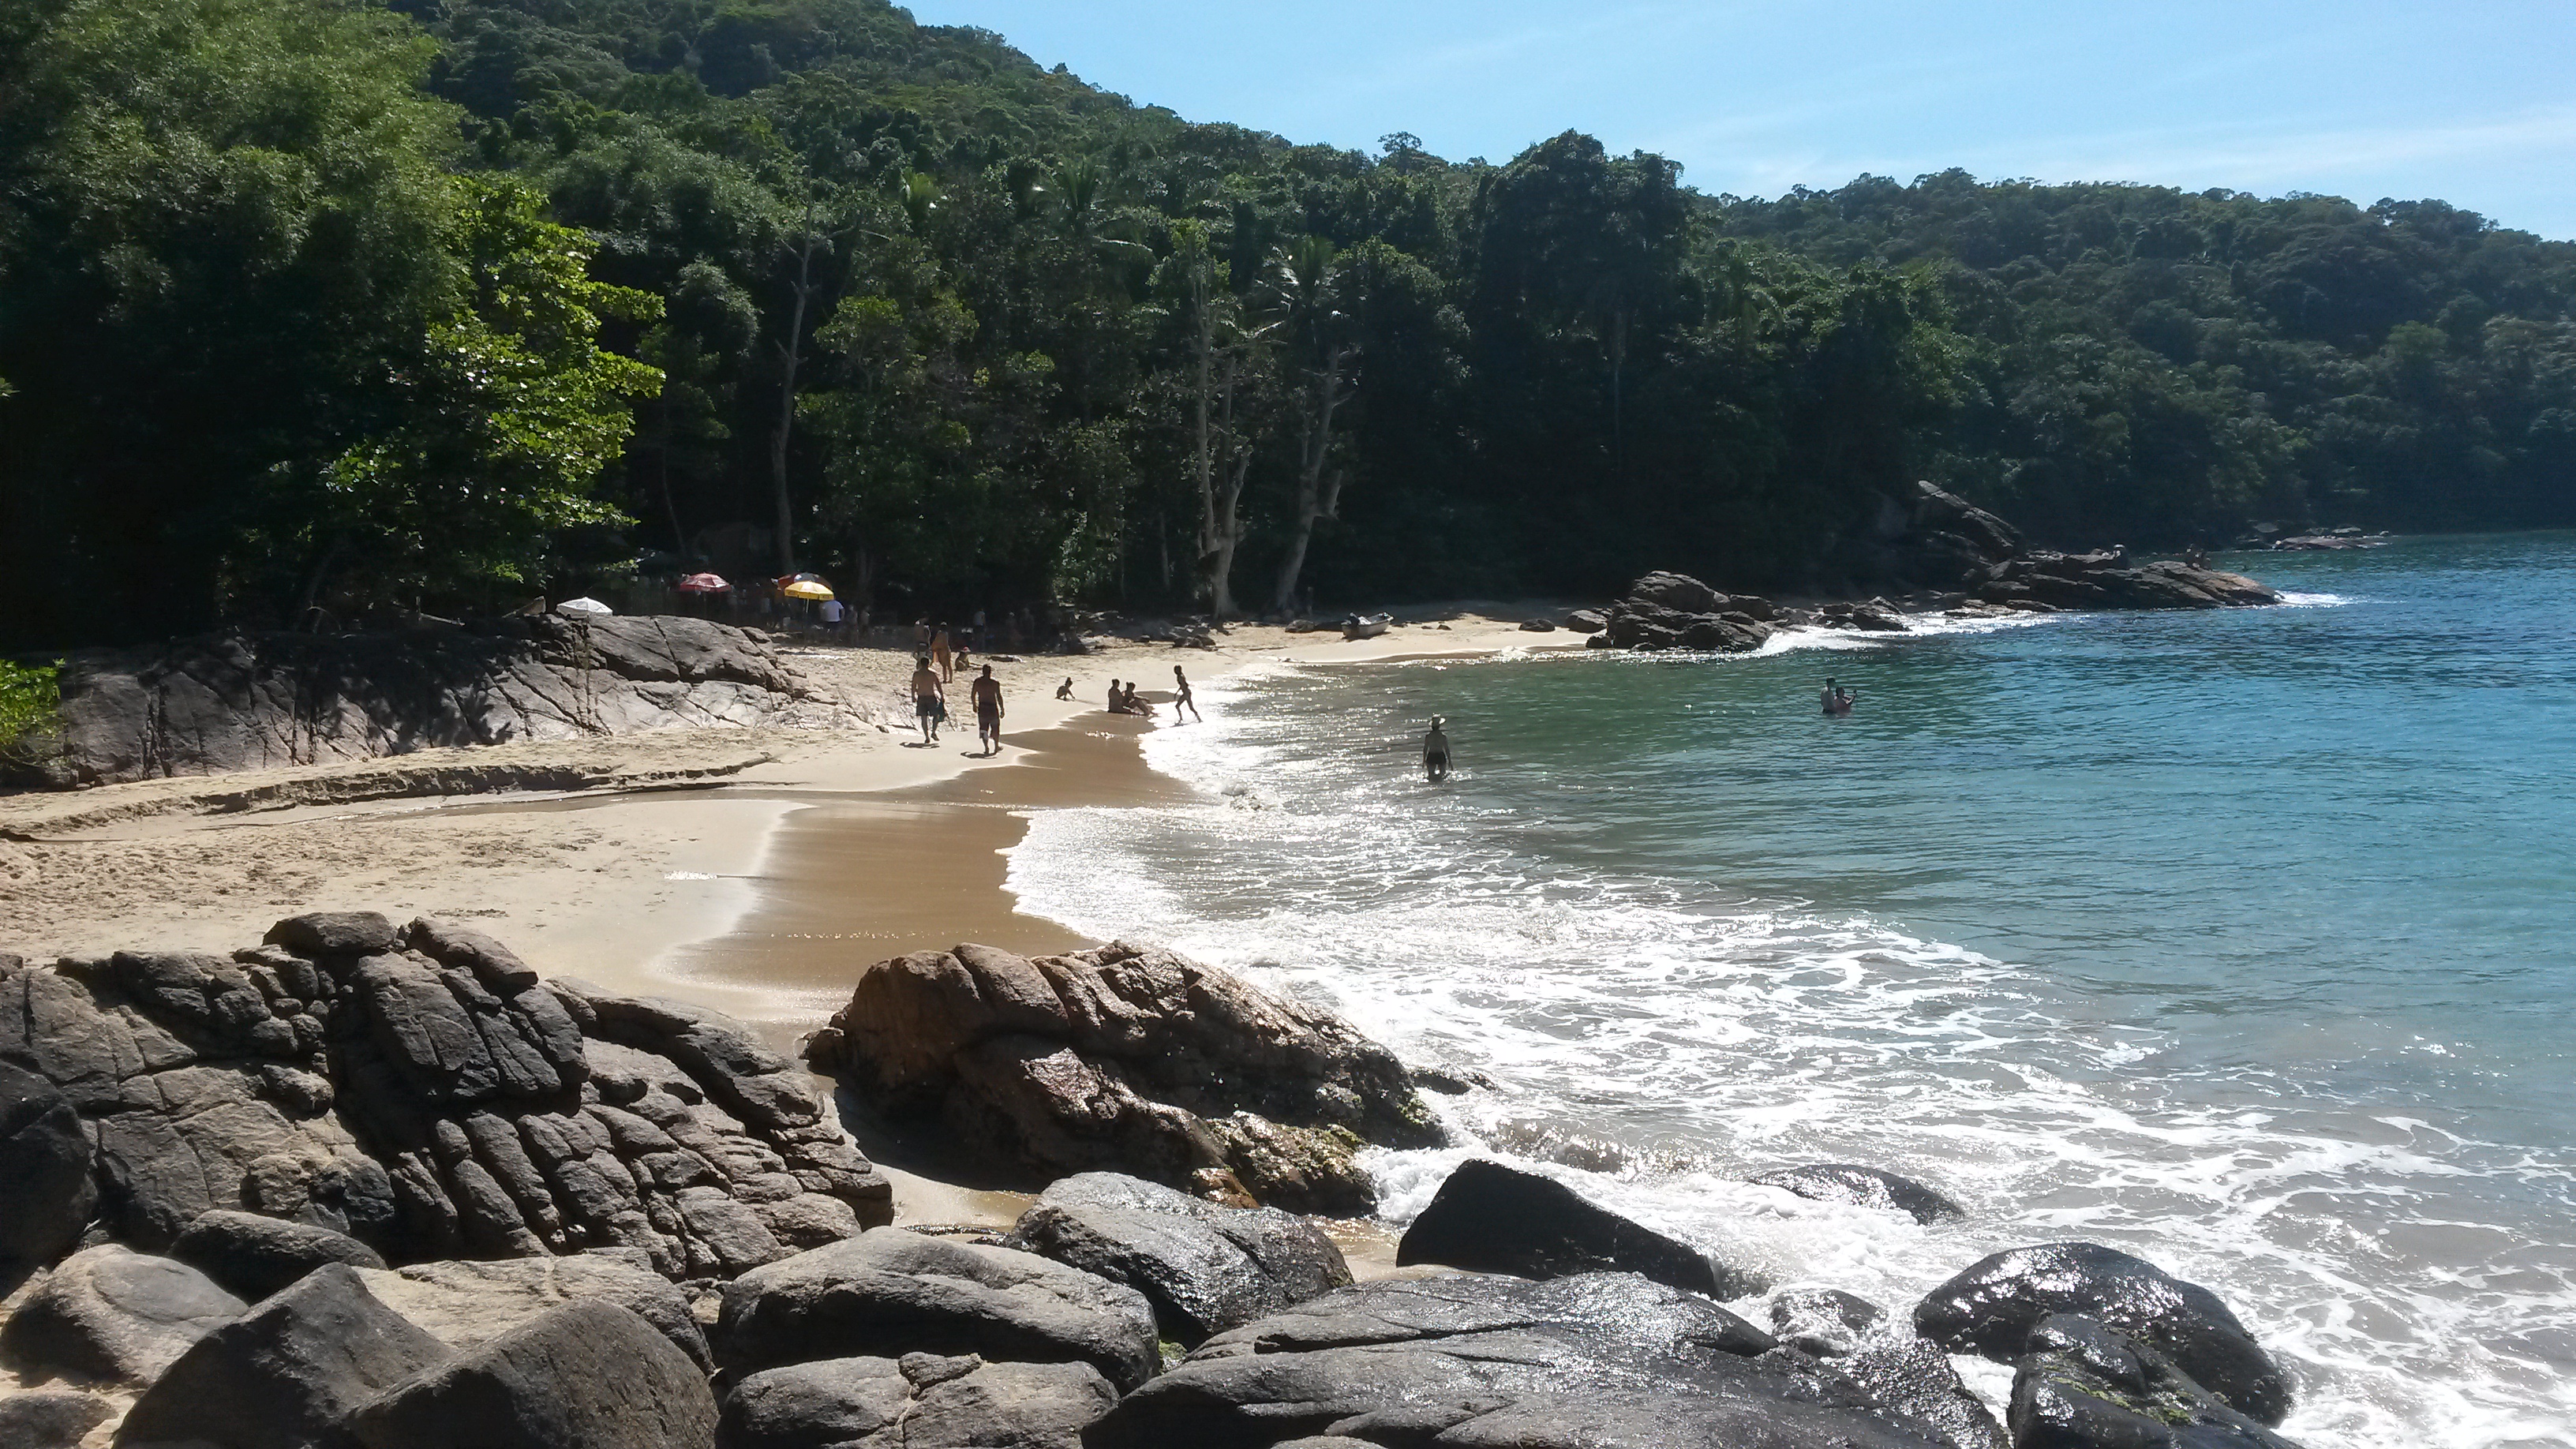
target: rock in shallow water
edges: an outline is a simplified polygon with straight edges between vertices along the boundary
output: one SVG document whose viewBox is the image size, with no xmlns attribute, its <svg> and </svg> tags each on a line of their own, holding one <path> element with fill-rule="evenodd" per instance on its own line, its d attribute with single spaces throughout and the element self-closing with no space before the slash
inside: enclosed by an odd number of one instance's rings
<svg viewBox="0 0 2576 1449">
<path fill-rule="evenodd" d="M 2226 1405 L 2163 1355 L 2091 1318 L 2054 1314 L 2033 1329 L 2015 1379 L 2009 1417 L 2018 1449 L 2298 1449 L 2294 1444 Z"/>
<path fill-rule="evenodd" d="M 1253 1449 L 1309 1435 L 1342 1435 L 1381 1445 L 1492 1446 L 1496 1449 L 1639 1449 L 1708 1445 L 1788 1449 L 1950 1449 L 1937 1431 L 1887 1407 L 1852 1379 L 1775 1341 L 1705 1298 L 1623 1274 L 1590 1274 L 1539 1282 L 1500 1277 L 1389 1280 L 1355 1285 L 1212 1339 L 1182 1363 L 1126 1397 L 1085 1438 L 1090 1449 Z"/>
<path fill-rule="evenodd" d="M 1699 1250 L 1586 1201 L 1563 1183 L 1484 1159 L 1471 1159 L 1452 1172 L 1402 1237 L 1397 1254 L 1398 1265 L 1426 1263 L 1533 1278 L 1552 1278 L 1599 1271 L 1627 1271 L 1679 1288 L 1731 1299 L 1766 1287 L 1757 1274 L 1719 1264 Z"/>
<path fill-rule="evenodd" d="M 2057 1314 L 2087 1315 L 2165 1355 L 2182 1371 L 2236 1410 L 2264 1424 L 2278 1424 L 2292 1405 L 2289 1381 L 2222 1300 L 2205 1288 L 2173 1277 L 2142 1259 L 2100 1245 L 2072 1242 L 2023 1247 L 1986 1257 L 1930 1292 L 1914 1310 L 1917 1331 L 1952 1352 L 1974 1353 L 2006 1363 L 2018 1361 L 2042 1320 Z"/>
<path fill-rule="evenodd" d="M 1311 1221 L 1273 1209 L 1237 1209 L 1218 1206 L 1162 1186 L 1113 1173 L 1090 1173 L 1059 1180 L 1019 1219 L 1012 1235 L 1016 1246 L 1135 1289 L 1152 1303 L 1162 1335 L 1185 1346 L 1352 1282 L 1340 1249 Z"/>
<path fill-rule="evenodd" d="M 1905 1213 L 1921 1223 L 1963 1218 L 1966 1211 L 1954 1200 L 1930 1186 L 1880 1169 L 1850 1164 L 1812 1164 L 1776 1170 L 1746 1179 L 1752 1184 L 1779 1188 L 1806 1199 L 1854 1204 Z"/>
<path fill-rule="evenodd" d="M 1375 1188 L 1354 1157 L 1366 1143 L 1409 1148 L 1440 1145 L 1445 1135 L 1393 1055 L 1339 1020 L 1167 951 L 1117 943 L 1068 955 L 1025 958 L 975 944 L 890 959 L 863 972 L 846 1007 L 808 1042 L 807 1058 L 892 1122 L 937 1122 L 946 1140 L 988 1164 L 1017 1164 L 1037 1184 L 1066 1173 L 1122 1171 L 1201 1195 L 1239 1194 L 1285 1209 L 1357 1216 L 1375 1210 Z"/>
</svg>

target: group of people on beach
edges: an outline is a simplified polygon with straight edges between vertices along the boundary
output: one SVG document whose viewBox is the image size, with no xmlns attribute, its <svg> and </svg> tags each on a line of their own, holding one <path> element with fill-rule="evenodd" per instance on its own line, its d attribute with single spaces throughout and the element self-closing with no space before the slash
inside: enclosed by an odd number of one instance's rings
<svg viewBox="0 0 2576 1449">
<path fill-rule="evenodd" d="M 938 652 L 947 643 L 944 630 L 930 634 L 930 641 L 916 657 L 916 666 L 908 683 L 923 747 L 937 745 L 939 730 L 947 716 L 946 685 L 953 680 L 953 667 L 963 667 L 962 654 L 953 659 Z M 970 702 L 977 719 L 979 747 L 986 757 L 999 753 L 1005 709 L 1001 684 L 986 663 L 970 682 Z M 1153 718 L 1157 712 L 1153 703 L 1140 697 L 1137 682 L 1112 679 L 1106 707 L 1110 712 Z M 1192 687 L 1182 666 L 1175 665 L 1173 705 L 1176 724 L 1185 710 L 1190 719 L 1204 722 L 1194 703 Z M 1054 693 L 1058 701 L 1074 700 L 1074 679 L 1068 675 Z"/>
<path fill-rule="evenodd" d="M 1157 712 L 1154 704 L 1140 696 L 1137 682 L 1111 679 L 1106 707 L 1109 712 L 1153 718 Z M 1181 723 L 1183 710 L 1193 719 L 1203 721 L 1195 705 L 1190 684 L 1182 667 L 1175 664 L 1173 668 L 1175 683 L 1172 702 L 1175 723 Z M 1068 678 L 1058 692 L 1058 699 L 1071 698 L 1072 679 Z"/>
</svg>

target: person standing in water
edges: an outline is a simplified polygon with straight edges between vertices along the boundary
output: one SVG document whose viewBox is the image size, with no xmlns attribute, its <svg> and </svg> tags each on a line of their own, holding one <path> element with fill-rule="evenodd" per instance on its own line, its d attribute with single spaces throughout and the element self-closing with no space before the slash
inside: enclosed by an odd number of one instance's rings
<svg viewBox="0 0 2576 1449">
<path fill-rule="evenodd" d="M 1821 693 L 1822 711 L 1827 716 L 1847 715 L 1851 712 L 1856 696 L 1853 691 L 1837 687 L 1835 680 L 1828 678 Z"/>
<path fill-rule="evenodd" d="M 993 677 L 990 664 L 981 666 L 980 673 L 971 686 L 971 698 L 977 721 L 979 742 L 983 744 L 987 755 L 997 754 L 1001 745 L 1000 732 L 1004 712 L 1001 685 Z"/>
<path fill-rule="evenodd" d="M 1424 763 L 1427 779 L 1435 784 L 1445 779 L 1450 770 L 1451 760 L 1451 746 L 1445 731 L 1445 717 L 1434 716 L 1424 740 Z"/>
<path fill-rule="evenodd" d="M 1173 705 L 1175 712 L 1175 723 L 1179 722 L 1180 713 L 1186 709 L 1194 719 L 1203 720 L 1195 706 L 1190 684 L 1181 665 L 1174 665 L 1173 670 L 1176 683 L 1176 695 Z"/>
<path fill-rule="evenodd" d="M 916 704 L 916 715 L 925 746 L 936 744 L 938 725 L 944 717 L 944 688 L 928 656 L 919 656 L 909 685 Z"/>
</svg>

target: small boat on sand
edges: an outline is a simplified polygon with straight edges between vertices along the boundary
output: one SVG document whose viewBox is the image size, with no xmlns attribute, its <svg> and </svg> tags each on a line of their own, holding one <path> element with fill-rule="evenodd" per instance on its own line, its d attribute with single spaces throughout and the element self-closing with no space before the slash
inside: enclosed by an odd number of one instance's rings
<svg viewBox="0 0 2576 1449">
<path fill-rule="evenodd" d="M 1349 615 L 1343 619 L 1342 628 L 1346 640 L 1359 640 L 1377 637 L 1384 634 L 1391 625 L 1392 615 L 1383 613 L 1369 616 Z"/>
</svg>

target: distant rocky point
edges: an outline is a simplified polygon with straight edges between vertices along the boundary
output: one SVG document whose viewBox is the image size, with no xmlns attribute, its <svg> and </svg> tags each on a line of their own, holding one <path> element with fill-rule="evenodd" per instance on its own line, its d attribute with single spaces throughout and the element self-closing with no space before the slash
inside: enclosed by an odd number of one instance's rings
<svg viewBox="0 0 2576 1449">
<path fill-rule="evenodd" d="M 336 636 L 240 632 L 205 636 L 151 648 L 77 650 L 61 670 L 60 734 L 53 747 L 5 783 L 59 787 L 387 757 L 429 748 L 610 735 L 699 726 L 826 725 L 853 722 L 858 712 L 793 669 L 760 632 L 685 616 L 601 616 L 549 614 Z"/>
<path fill-rule="evenodd" d="M 2282 596 L 2254 579 L 2175 559 L 2132 563 L 2123 549 L 2076 554 L 2029 549 L 2010 525 L 1927 482 L 1920 482 L 1907 503 L 1887 498 L 1871 529 L 1838 545 L 1837 560 L 1857 575 L 1894 580 L 1922 592 L 1916 603 L 1962 617 L 1989 617 L 2021 612 L 2133 609 L 2202 609 L 2277 604 Z M 1898 605 L 1883 597 L 1794 608 L 1761 596 L 1726 593 L 1687 575 L 1660 571 L 1637 578 L 1620 601 L 1602 610 L 1580 610 L 1562 620 L 1565 626 L 1586 631 L 1594 648 L 1752 652 L 1783 627 L 1808 626 L 1900 633 L 1908 628 Z"/>
</svg>

